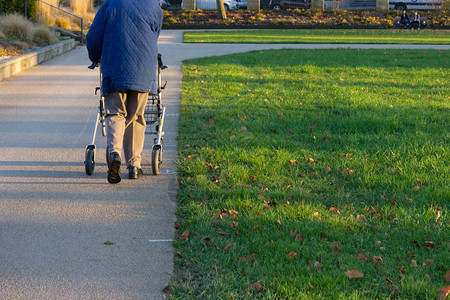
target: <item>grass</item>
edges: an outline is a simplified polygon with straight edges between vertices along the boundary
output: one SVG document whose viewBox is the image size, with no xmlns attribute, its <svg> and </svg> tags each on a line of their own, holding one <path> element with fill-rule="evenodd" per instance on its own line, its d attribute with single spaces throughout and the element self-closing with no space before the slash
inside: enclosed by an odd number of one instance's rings
<svg viewBox="0 0 450 300">
<path fill-rule="evenodd" d="M 302 43 L 327 43 L 332 44 L 336 43 L 351 44 L 446 44 L 450 44 L 450 30 L 424 30 L 420 31 L 402 30 L 341 30 L 337 29 L 331 30 L 322 29 L 308 30 L 300 30 L 293 29 L 289 30 L 263 30 L 229 31 L 192 31 L 184 33 L 184 42 L 189 43 L 289 43 L 293 44 Z"/>
<path fill-rule="evenodd" d="M 450 264 L 449 193 L 450 52 L 431 50 L 288 50 L 255 52 L 184 61 L 178 143 L 179 188 L 178 195 L 175 273 L 170 292 L 173 299 L 351 299 L 435 299 L 439 290 L 449 284 L 444 280 Z M 345 272 L 361 270 L 363 278 L 349 278 Z"/>
</svg>

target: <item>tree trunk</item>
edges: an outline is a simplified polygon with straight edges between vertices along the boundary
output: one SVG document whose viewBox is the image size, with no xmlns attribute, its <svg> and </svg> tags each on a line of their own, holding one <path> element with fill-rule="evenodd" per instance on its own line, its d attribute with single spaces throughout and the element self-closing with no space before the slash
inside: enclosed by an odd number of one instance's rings
<svg viewBox="0 0 450 300">
<path fill-rule="evenodd" d="M 224 5 L 223 0 L 216 0 L 217 6 L 218 15 L 220 19 L 225 20 L 227 19 L 226 13 Z"/>
</svg>

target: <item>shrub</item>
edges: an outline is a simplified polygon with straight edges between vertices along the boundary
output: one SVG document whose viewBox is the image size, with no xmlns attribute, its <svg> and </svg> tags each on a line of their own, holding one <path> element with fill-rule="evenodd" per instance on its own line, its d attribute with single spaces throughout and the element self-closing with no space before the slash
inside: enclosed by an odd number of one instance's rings
<svg viewBox="0 0 450 300">
<path fill-rule="evenodd" d="M 54 19 L 53 14 L 55 9 L 48 5 L 40 2 L 38 2 L 37 11 L 36 15 L 38 20 L 43 24 L 50 25 L 52 25 L 50 21 L 50 20 Z M 57 6 L 59 5 L 59 0 L 48 0 L 44 1 L 52 5 Z M 54 22 L 53 20 L 53 24 L 54 24 Z"/>
<path fill-rule="evenodd" d="M 8 15 L 2 17 L 1 22 L 1 29 L 6 36 L 17 39 L 23 41 L 31 41 L 33 36 L 33 24 L 28 20 L 22 16 L 16 15 Z"/>
<path fill-rule="evenodd" d="M 0 39 L 1 39 L 5 38 L 5 34 L 1 31 L 0 32 Z"/>
<path fill-rule="evenodd" d="M 38 26 L 34 31 L 33 38 L 33 42 L 40 46 L 46 46 L 56 42 L 57 38 L 56 34 L 47 27 L 42 26 Z"/>
<path fill-rule="evenodd" d="M 55 24 L 56 26 L 65 29 L 70 29 L 71 24 L 71 20 L 70 18 L 66 16 L 58 15 L 57 17 L 56 15 Z"/>
<path fill-rule="evenodd" d="M 91 12 L 93 9 L 93 1 L 91 0 L 71 0 L 71 8 L 74 13 L 81 16 L 87 13 L 87 12 Z"/>
<path fill-rule="evenodd" d="M 24 4 L 25 6 L 24 0 L 0 0 L 0 15 L 3 14 L 7 14 L 18 13 L 23 14 L 24 12 Z M 36 2 L 34 1 L 27 1 L 27 17 L 32 18 L 36 17 Z"/>
</svg>

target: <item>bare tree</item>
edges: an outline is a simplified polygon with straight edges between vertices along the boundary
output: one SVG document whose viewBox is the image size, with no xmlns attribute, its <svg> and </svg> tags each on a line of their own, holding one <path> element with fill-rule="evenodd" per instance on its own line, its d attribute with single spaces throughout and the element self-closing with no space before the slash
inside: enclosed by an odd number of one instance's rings
<svg viewBox="0 0 450 300">
<path fill-rule="evenodd" d="M 217 5 L 217 9 L 218 13 L 220 19 L 225 20 L 227 19 L 226 12 L 224 5 L 223 0 L 216 0 Z"/>
</svg>

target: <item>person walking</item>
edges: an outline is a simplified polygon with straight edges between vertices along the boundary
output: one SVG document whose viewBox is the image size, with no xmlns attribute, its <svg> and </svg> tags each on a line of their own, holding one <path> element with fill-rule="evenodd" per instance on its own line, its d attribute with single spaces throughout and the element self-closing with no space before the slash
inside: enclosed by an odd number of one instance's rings
<svg viewBox="0 0 450 300">
<path fill-rule="evenodd" d="M 97 13 L 86 37 L 88 54 L 91 61 L 96 64 L 100 62 L 103 75 L 102 87 L 105 103 L 105 112 L 107 135 L 107 155 L 109 155 L 108 173 L 107 178 L 109 183 L 119 183 L 121 179 L 120 172 L 122 147 L 125 155 L 125 160 L 130 179 L 136 179 L 143 174 L 141 166 L 141 154 L 143 150 L 146 124 L 144 117 L 145 106 L 149 93 L 156 93 L 156 68 L 158 51 L 157 42 L 162 25 L 163 14 L 158 0 L 107 0 L 102 5 Z"/>
</svg>

